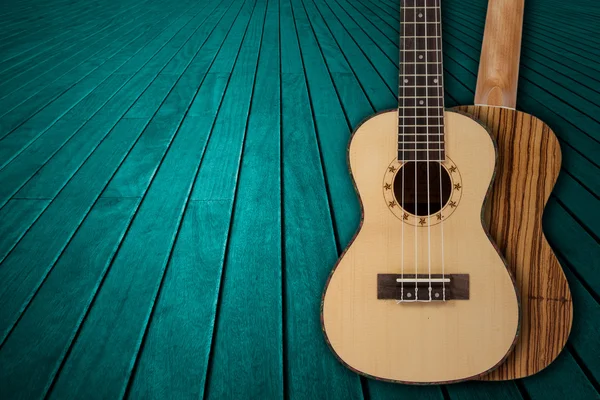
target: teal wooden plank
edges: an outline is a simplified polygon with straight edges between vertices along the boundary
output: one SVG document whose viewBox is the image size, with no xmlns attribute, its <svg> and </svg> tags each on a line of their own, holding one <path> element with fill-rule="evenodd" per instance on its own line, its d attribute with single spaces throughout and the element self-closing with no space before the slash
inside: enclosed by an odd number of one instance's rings
<svg viewBox="0 0 600 400">
<path fill-rule="evenodd" d="M 205 142 L 196 137 L 195 125 L 198 121 L 191 118 L 181 128 L 155 177 L 127 235 L 74 346 L 59 376 L 50 397 L 61 398 L 67 394 L 75 393 L 86 398 L 102 398 L 119 396 L 124 393 L 131 371 L 162 277 L 199 162 Z M 89 346 L 101 339 L 114 352 L 105 352 L 100 348 L 96 348 L 96 352 L 91 352 Z M 102 374 L 88 374 L 93 370 L 102 370 Z M 135 264 L 140 268 L 130 268 Z M 82 365 L 90 366 L 82 369 Z"/>
<path fill-rule="evenodd" d="M 58 53 L 55 59 L 60 61 L 52 66 L 54 60 L 51 58 L 47 59 L 48 63 L 41 63 L 37 66 L 26 73 L 20 75 L 4 87 L 0 88 L 0 92 L 7 94 L 0 101 L 0 108 L 5 115 L 38 93 L 53 82 L 66 74 L 114 42 L 120 40 L 122 36 L 139 29 L 148 13 L 141 13 L 141 17 L 133 19 L 125 17 L 128 23 L 121 24 L 118 28 L 111 30 L 105 28 L 106 32 L 100 34 L 94 33 L 89 43 L 77 43 L 72 55 Z"/>
<path fill-rule="evenodd" d="M 196 135 L 199 117 L 190 117 L 176 136 L 144 199 L 93 307 L 59 376 L 51 395 L 59 398 L 68 393 L 76 393 L 81 396 L 102 398 L 122 395 L 126 389 L 128 380 L 158 292 L 173 243 L 204 148 L 204 141 L 199 141 Z M 91 354 L 88 344 L 95 343 L 99 335 L 109 343 L 108 347 L 119 350 L 101 357 L 101 353 Z M 82 364 L 104 371 L 103 376 L 87 376 L 87 368 L 81 369 Z M 124 313 L 114 307 L 114 301 L 118 297 Z M 116 334 L 112 327 L 128 326 Z M 130 269 L 131 264 L 143 266 L 139 271 Z M 123 282 L 136 282 L 135 285 L 123 285 Z M 151 252 L 143 251 L 148 245 L 152 248 Z M 241 15 L 248 15 L 248 7 Z"/>
<path fill-rule="evenodd" d="M 15 38 L 14 40 L 7 42 L 2 50 L 7 55 L 5 59 L 10 59 L 13 57 L 17 56 L 30 49 L 44 45 L 50 41 L 53 36 L 51 33 L 56 27 L 49 25 L 47 29 L 41 28 L 43 29 L 36 30 L 34 25 L 33 27 L 28 20 L 27 26 L 30 30 L 30 32 L 24 35 Z M 68 34 L 72 30 L 69 23 L 70 14 L 65 15 L 66 20 L 64 25 Z M 87 13 L 83 13 L 83 17 L 87 14 L 91 15 L 99 10 L 100 8 L 90 7 Z M 78 15 L 74 11 L 73 16 Z"/>
<path fill-rule="evenodd" d="M 397 32 L 399 27 L 399 23 L 398 21 L 400 9 L 399 3 L 393 10 L 387 5 L 382 2 L 378 1 L 366 0 L 358 0 L 363 6 L 373 11 L 368 17 L 379 19 L 391 28 Z"/>
<path fill-rule="evenodd" d="M 0 170 L 0 179 L 3 183 L 0 187 L 0 204 L 3 204 L 12 196 L 68 141 L 86 122 L 90 115 L 85 111 L 98 109 L 108 101 L 107 93 L 114 93 L 127 82 L 127 77 L 120 75 L 113 75 L 98 86 L 97 90 L 87 97 L 73 110 L 63 117 L 45 133 L 43 137 L 35 141 Z M 12 149 L 9 142 L 3 142 L 2 149 L 9 153 Z"/>
<path fill-rule="evenodd" d="M 233 22 L 241 8 L 234 7 L 220 17 L 224 19 L 213 19 L 215 25 L 210 24 L 204 28 L 197 31 L 196 35 L 185 45 L 193 49 L 196 53 L 191 53 L 184 48 L 178 55 L 184 55 L 188 57 L 187 64 L 177 60 L 184 70 L 182 75 L 177 75 L 161 73 L 157 80 L 165 76 L 169 83 L 166 87 L 170 90 L 173 83 L 177 82 L 152 121 L 149 127 L 154 134 L 148 136 L 144 135 L 131 152 L 105 192 L 104 196 L 141 196 L 140 188 L 146 186 L 154 174 L 159 163 L 171 142 L 173 135 L 195 96 L 215 58 L 222 45 L 228 50 L 238 48 L 242 42 L 239 33 L 246 29 L 247 20 L 240 20 L 238 24 Z M 138 103 L 131 108 L 127 115 L 137 108 L 133 115 L 150 112 L 156 108 L 148 107 L 146 102 L 142 101 L 142 107 L 138 107 Z M 206 86 L 209 92 L 213 92 L 212 88 L 223 83 L 217 75 L 210 75 Z M 151 92 L 150 102 L 156 102 L 164 97 Z M 144 99 L 147 92 L 139 99 Z M 175 56 L 171 62 L 180 57 Z M 205 49 L 204 43 L 208 44 Z M 217 29 L 224 27 L 228 29 Z"/>
<path fill-rule="evenodd" d="M 589 286 L 594 291 L 595 295 L 600 297 L 600 277 L 598 273 L 600 266 L 600 262 L 596 256 L 600 255 L 600 247 L 591 235 L 583 230 L 581 226 L 565 209 L 564 206 L 559 204 L 555 198 L 551 198 L 548 203 L 545 210 L 543 222 L 544 231 L 547 238 L 552 247 L 566 259 L 573 269 Z"/>
<path fill-rule="evenodd" d="M 319 317 L 321 296 L 326 279 L 337 256 L 336 244 L 319 150 L 297 35 L 302 33 L 295 30 L 293 11 L 290 2 L 282 2 L 281 7 L 281 58 L 283 182 L 285 294 L 285 342 L 287 382 L 287 394 L 290 399 L 321 398 L 336 399 L 359 399 L 363 397 L 358 377 L 342 366 L 325 343 Z"/>
<path fill-rule="evenodd" d="M 251 57 L 246 63 L 258 63 L 255 80 L 249 79 L 243 84 L 255 87 L 245 135 L 232 223 L 219 305 L 206 394 L 206 398 L 282 398 L 284 394 L 282 320 L 282 248 L 280 162 L 280 90 L 279 67 L 279 7 L 277 1 L 257 3 L 240 58 Z M 236 376 L 236 383 L 231 385 L 231 376 Z M 231 85 L 235 84 L 233 75 Z"/>
<path fill-rule="evenodd" d="M 440 400 L 444 399 L 443 393 L 440 386 L 436 385 L 428 385 L 424 386 L 418 385 L 401 385 L 385 382 L 373 380 L 368 380 L 368 387 L 369 399 L 374 400 L 399 399 L 416 399 L 416 398 L 424 400 Z"/>
<path fill-rule="evenodd" d="M 80 68 L 87 73 L 85 78 L 66 91 L 46 107 L 10 134 L 0 141 L 0 166 L 4 165 L 35 140 L 41 136 L 54 124 L 70 111 L 79 116 L 86 115 L 84 122 L 95 113 L 83 114 L 75 107 L 85 98 L 96 89 L 99 85 L 127 62 L 140 53 L 145 54 L 148 58 L 144 60 L 137 58 L 140 69 L 149 58 L 188 21 L 191 15 L 181 15 L 187 8 L 175 8 L 174 13 L 175 18 L 168 23 L 154 25 L 153 30 L 141 32 L 130 41 L 126 39 L 124 49 L 117 48 L 108 53 L 98 55 L 105 57 L 98 66 L 91 63 L 84 63 Z M 108 93 L 108 98 L 112 97 L 113 93 Z M 166 17 L 172 17 L 168 12 Z M 130 73 L 129 78 L 134 75 Z"/>
<path fill-rule="evenodd" d="M 0 179 L 5 179 L 6 184 L 0 187 L 0 199 L 13 194 L 53 155 L 87 122 L 89 118 L 108 102 L 119 89 L 131 78 L 123 74 L 112 74 L 101 83 L 87 96 L 46 131 L 41 130 L 44 134 L 21 152 L 21 148 L 26 145 L 20 137 L 12 135 L 1 141 L 0 155 L 9 158 L 12 153 L 15 158 L 0 171 Z M 27 129 L 33 133 L 41 134 L 34 126 Z M 160 23 L 161 19 L 156 19 L 155 23 Z"/>
<path fill-rule="evenodd" d="M 48 205 L 49 200 L 10 200 L 0 211 L 0 231 L 2 234 L 0 237 L 0 263 L 17 243 L 31 225 L 39 216 Z"/>
<path fill-rule="evenodd" d="M 350 131 L 342 106 L 337 95 L 327 67 L 319 49 L 317 40 L 313 34 L 307 16 L 299 2 L 293 2 L 293 11 L 308 84 L 309 96 L 314 113 L 319 145 L 324 161 L 326 176 L 336 176 L 334 180 L 327 180 L 328 192 L 335 195 L 329 198 L 333 212 L 338 241 L 343 247 L 348 243 L 356 231 L 360 218 L 358 200 L 348 173 L 346 163 L 346 149 L 349 141 Z"/>
<path fill-rule="evenodd" d="M 371 61 L 363 54 L 357 45 L 344 29 L 343 24 L 338 21 L 330 9 L 325 5 L 311 1 L 305 1 L 304 8 L 323 55 L 343 103 L 349 100 L 357 103 L 355 107 L 359 109 L 361 116 L 358 121 L 350 116 L 350 124 L 355 125 L 368 113 L 375 109 L 382 109 L 389 108 L 390 103 L 389 98 L 395 98 L 395 94 L 386 96 L 390 91 L 385 81 L 373 66 Z M 344 81 L 337 85 L 337 76 Z M 347 62 L 352 59 L 352 66 Z M 347 110 L 349 105 L 343 104 Z M 386 63 L 388 67 L 394 64 Z M 348 112 L 348 114 L 357 114 Z"/>
<path fill-rule="evenodd" d="M 208 359 L 212 340 L 217 300 L 225 252 L 225 245 L 229 229 L 231 212 L 231 200 L 221 201 L 190 201 L 181 228 L 149 328 L 130 389 L 131 396 L 147 398 L 160 397 L 161 393 L 172 392 L 184 397 L 197 394 L 203 395 L 208 365 Z M 209 73 L 192 104 L 183 125 L 196 130 L 196 140 L 207 140 L 211 130 L 229 78 L 227 74 Z M 173 340 L 177 335 L 185 345 L 172 349 L 164 347 L 165 340 Z M 185 309 L 174 306 L 180 304 L 184 291 L 191 295 Z M 172 369 L 173 358 L 183 369 Z M 197 265 L 206 266 L 198 270 Z M 171 312 L 175 307 L 177 312 Z"/>
<path fill-rule="evenodd" d="M 581 369 L 579 367 L 569 352 L 563 351 L 552 364 L 542 371 L 528 378 L 523 380 L 523 385 L 527 393 L 532 400 L 561 399 L 566 398 L 587 400 L 600 399 L 600 396 Z"/>
<path fill-rule="evenodd" d="M 45 395 L 65 355 L 105 273 L 137 205 L 139 200 L 129 199 L 100 199 L 96 204 L 50 273 L 17 325 L 0 350 L 0 397 L 7 399 L 13 398 L 41 398 Z"/>
<path fill-rule="evenodd" d="M 397 104 L 398 68 L 398 53 L 391 59 L 372 41 L 361 26 L 357 24 L 334 2 L 327 2 L 310 0 L 317 5 L 324 20 L 348 60 L 351 60 L 350 65 L 361 82 L 365 92 L 377 111 L 393 108 Z M 384 82 L 383 88 L 380 81 Z M 386 93 L 385 86 L 388 90 Z"/>
<path fill-rule="evenodd" d="M 488 400 L 505 400 L 522 399 L 523 397 L 514 382 L 466 382 L 462 383 L 445 386 L 450 399 L 455 400 L 479 400 L 483 399 Z"/>
<path fill-rule="evenodd" d="M 48 207 L 27 233 L 4 260 L 0 269 L 0 302 L 4 305 L 0 310 L 0 344 L 4 340 L 58 258 L 102 190 L 141 132 L 143 125 L 139 120 L 122 120 L 92 156 L 86 162 L 61 193 Z"/>
<path fill-rule="evenodd" d="M 5 78 L 17 72 L 17 68 L 21 71 L 28 69 L 35 65 L 36 63 L 46 59 L 51 52 L 61 48 L 68 39 L 68 33 L 71 33 L 65 29 L 58 34 L 50 35 L 50 39 L 42 48 L 37 50 L 33 49 L 22 53 L 20 55 L 8 60 L 3 59 L 0 63 L 0 77 Z M 85 24 L 79 32 L 85 31 L 91 27 L 94 28 L 101 26 L 102 19 L 95 21 L 91 21 Z M 125 13 L 131 9 L 136 8 L 135 4 L 124 10 L 120 13 Z M 113 13 L 107 13 L 103 15 L 110 15 Z M 79 17 L 84 19 L 85 15 Z"/>
<path fill-rule="evenodd" d="M 5 103 L 7 97 L 14 98 L 11 94 L 17 90 L 23 92 L 25 87 L 50 83 L 68 71 L 68 65 L 72 68 L 81 62 L 81 56 L 75 57 L 81 54 L 89 54 L 94 50 L 99 51 L 98 45 L 108 45 L 111 39 L 119 38 L 117 33 L 127 27 L 127 23 L 132 23 L 149 12 L 149 9 L 139 13 L 139 17 L 133 18 L 125 13 L 115 16 L 113 21 L 109 24 L 88 26 L 85 30 L 78 31 L 76 39 L 70 41 L 52 53 L 34 58 L 25 63 L 20 64 L 18 70 L 11 70 L 0 73 L 0 91 L 3 105 L 11 103 Z M 11 110 L 4 107 L 2 107 L 2 116 Z"/>
<path fill-rule="evenodd" d="M 0 118 L 0 134 L 4 136 L 11 132 L 25 122 L 40 109 L 44 111 L 48 112 L 49 107 L 44 107 L 51 102 L 60 109 L 65 106 L 60 100 L 64 97 L 70 94 L 72 96 L 80 90 L 83 95 L 76 97 L 78 101 L 94 89 L 96 85 L 91 80 L 81 79 L 90 74 L 90 69 L 88 64 L 84 62 L 84 68 L 76 69 L 77 73 L 73 72 L 57 80 L 50 85 L 36 96 L 18 107 L 15 111 Z M 157 51 L 151 46 L 147 46 L 143 50 L 137 53 L 123 64 L 119 64 L 119 73 L 135 73 L 141 59 L 148 57 L 147 53 Z M 166 36 L 169 40 L 165 46 L 165 50 L 157 54 L 150 62 L 150 66 L 152 66 L 160 61 L 169 48 L 176 45 L 183 35 L 178 36 L 174 35 L 168 28 L 159 37 Z M 182 29 L 183 33 L 196 25 L 189 24 Z M 102 81 L 102 77 L 95 74 L 93 77 Z M 195 13 L 201 15 L 202 8 Z M 186 15 L 188 22 L 192 15 Z M 104 65 L 105 59 L 99 62 Z M 109 47 L 109 52 L 115 50 Z M 56 118 L 56 112 L 51 115 Z M 156 41 L 152 43 L 161 43 Z M 161 49 L 162 45 L 157 47 Z M 41 113 L 37 113 L 36 117 Z M 140 50 L 139 47 L 135 50 Z"/>
<path fill-rule="evenodd" d="M 221 52 L 215 61 L 212 71 L 218 72 L 229 72 L 228 68 L 235 63 L 228 90 L 223 101 L 222 109 L 216 121 L 213 134 L 207 148 L 197 180 L 199 184 L 195 185 L 192 196 L 193 200 L 220 200 L 233 199 L 246 127 L 256 70 L 258 51 L 262 28 L 255 19 L 261 16 L 261 11 L 253 10 L 252 15 L 253 19 L 244 35 L 244 40 L 241 48 L 237 54 L 233 53 Z M 193 109 L 198 110 L 198 105 Z"/>
<path fill-rule="evenodd" d="M 152 119 L 141 138 L 135 145 L 101 196 L 105 197 L 142 197 L 160 164 L 179 127 L 183 115 L 180 116 L 158 117 Z"/>
<path fill-rule="evenodd" d="M 384 13 L 382 13 L 377 3 L 372 3 L 367 0 L 363 0 L 351 1 L 355 8 L 368 20 L 374 25 L 377 26 L 380 31 L 396 44 L 398 43 L 398 40 L 390 39 L 397 36 L 399 26 L 398 22 L 391 19 Z"/>
<path fill-rule="evenodd" d="M 230 200 L 189 201 L 182 224 L 148 330 L 132 381 L 129 398 L 162 399 L 166 395 L 175 398 L 203 398 L 210 349 L 212 340 L 218 293 L 220 285 L 231 207 Z M 166 342 L 176 344 L 166 346 Z"/>
<path fill-rule="evenodd" d="M 596 194 L 600 193 L 600 181 L 598 178 L 598 166 L 594 164 L 566 142 L 561 142 L 562 164 L 562 168 L 566 171 L 592 193 Z"/>
<path fill-rule="evenodd" d="M 361 27 L 367 37 L 383 52 L 392 63 L 395 69 L 397 69 L 397 62 L 399 54 L 394 48 L 398 45 L 399 36 L 395 32 L 388 37 L 384 31 L 386 26 L 379 26 L 369 19 L 365 17 L 365 14 L 372 14 L 372 11 L 364 7 L 361 3 L 356 1 L 339 0 L 335 2 L 343 12 L 357 25 Z"/>
<path fill-rule="evenodd" d="M 565 259 L 560 259 L 562 265 L 568 266 L 565 270 L 565 274 L 568 280 L 573 299 L 574 307 L 573 325 L 569 339 L 569 344 L 571 352 L 579 358 L 584 364 L 595 381 L 596 385 L 600 382 L 600 360 L 597 356 L 600 351 L 600 321 L 600 305 L 598 301 L 598 297 L 594 298 L 591 294 L 582 284 L 572 271 L 572 266 Z"/>
<path fill-rule="evenodd" d="M 127 111 L 124 116 L 126 118 L 150 118 L 154 115 L 156 111 L 161 105 L 173 88 L 179 77 L 179 75 L 165 73 L 161 71 L 152 83 L 141 95 Z M 126 74 L 118 74 L 122 76 Z"/>
<path fill-rule="evenodd" d="M 154 82 L 160 72 L 172 57 L 174 57 L 196 29 L 192 22 L 200 24 L 208 20 L 210 14 L 204 15 L 202 13 L 193 19 L 188 29 L 181 30 L 178 35 L 174 36 L 172 45 L 164 48 L 149 63 L 156 61 L 155 66 L 151 67 L 147 64 L 96 114 L 92 117 L 74 137 L 20 189 L 16 196 L 22 198 L 53 198 L 81 164 L 94 150 L 114 125 L 135 102 L 140 95 Z M 225 12 L 226 6 L 222 4 L 215 10 L 215 15 Z M 163 93 L 162 98 L 155 102 L 159 105 L 168 93 Z M 172 76 L 163 76 L 164 79 L 172 79 Z"/>
<path fill-rule="evenodd" d="M 553 196 L 557 197 L 560 201 L 568 207 L 570 211 L 596 240 L 600 240 L 600 212 L 594 211 L 600 209 L 600 200 L 592 193 L 587 190 L 570 176 L 566 174 L 561 174 L 558 179 L 554 189 Z"/>
<path fill-rule="evenodd" d="M 121 397 L 125 392 L 141 342 L 166 266 L 205 142 L 197 139 L 193 127 L 195 121 L 189 120 L 180 130 L 146 194 L 87 317 L 50 393 L 50 398 L 62 398 L 70 396 L 101 399 Z M 105 343 L 103 347 L 93 345 L 100 342 Z"/>
</svg>

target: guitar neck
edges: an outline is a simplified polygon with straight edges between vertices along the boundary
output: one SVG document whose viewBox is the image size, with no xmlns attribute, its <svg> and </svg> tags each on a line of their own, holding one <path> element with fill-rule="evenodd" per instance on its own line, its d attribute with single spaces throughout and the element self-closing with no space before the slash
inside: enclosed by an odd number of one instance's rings
<svg viewBox="0 0 600 400">
<path fill-rule="evenodd" d="M 444 102 L 442 48 L 442 40 L 440 0 L 402 0 L 401 7 L 399 84 L 398 103 L 399 120 L 398 135 L 398 159 L 404 161 L 441 161 L 445 160 L 444 135 Z"/>
<path fill-rule="evenodd" d="M 511 108 L 516 108 L 516 102 L 523 20 L 524 0 L 489 0 L 481 55 L 475 97 L 475 104 L 480 105 L 499 106 Z"/>
</svg>

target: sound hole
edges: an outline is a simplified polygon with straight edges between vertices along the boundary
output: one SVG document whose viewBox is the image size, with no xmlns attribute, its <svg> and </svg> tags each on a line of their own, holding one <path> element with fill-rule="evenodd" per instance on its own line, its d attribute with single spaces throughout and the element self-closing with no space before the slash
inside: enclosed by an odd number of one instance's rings
<svg viewBox="0 0 600 400">
<path fill-rule="evenodd" d="M 437 162 L 405 162 L 395 176 L 393 188 L 396 199 L 399 205 L 406 211 L 414 215 L 421 216 L 433 215 L 440 211 L 450 198 L 452 187 L 451 179 L 449 174 L 446 169 Z"/>
</svg>

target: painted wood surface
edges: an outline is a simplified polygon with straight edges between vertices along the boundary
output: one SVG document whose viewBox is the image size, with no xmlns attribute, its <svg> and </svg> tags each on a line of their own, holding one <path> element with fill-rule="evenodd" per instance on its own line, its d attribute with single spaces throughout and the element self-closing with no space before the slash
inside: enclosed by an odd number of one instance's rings
<svg viewBox="0 0 600 400">
<path fill-rule="evenodd" d="M 418 398 L 437 399 L 507 399 L 598 398 L 600 375 L 600 264 L 599 180 L 600 128 L 598 9 L 592 1 L 526 0 L 517 108 L 543 119 L 558 136 L 563 155 L 562 171 L 544 214 L 544 232 L 560 258 L 572 290 L 574 309 L 573 329 L 565 350 L 549 368 L 530 378 L 504 383 L 472 382 L 443 386 L 411 387 L 364 379 L 343 367 L 328 350 L 320 330 L 319 303 L 325 280 L 340 252 L 352 237 L 360 220 L 360 207 L 348 173 L 345 154 L 351 130 L 370 114 L 395 107 L 398 43 L 398 0 L 267 0 L 75 2 L 60 0 L 5 1 L 0 11 L 0 384 L 0 398 L 176 398 L 225 397 L 368 399 Z M 472 104 L 486 12 L 485 0 L 443 0 L 446 106 Z"/>
</svg>

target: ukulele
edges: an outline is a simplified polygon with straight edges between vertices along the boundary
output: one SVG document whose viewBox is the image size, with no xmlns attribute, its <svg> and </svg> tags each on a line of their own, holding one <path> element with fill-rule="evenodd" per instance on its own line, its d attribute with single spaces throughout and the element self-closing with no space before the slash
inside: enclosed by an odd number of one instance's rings
<svg viewBox="0 0 600 400">
<path fill-rule="evenodd" d="M 337 263 L 326 285 L 322 306 L 322 323 L 327 342 L 337 357 L 353 371 L 382 380 L 406 383 L 432 383 L 453 382 L 477 377 L 497 367 L 506 357 L 514 345 L 519 325 L 519 307 L 515 286 L 504 262 L 484 229 L 482 209 L 495 171 L 496 157 L 495 145 L 489 133 L 480 123 L 462 113 L 444 111 L 440 0 L 402 0 L 398 109 L 379 113 L 363 122 L 353 133 L 348 150 L 350 170 L 361 201 L 363 213 L 359 230 L 351 243 Z"/>
<path fill-rule="evenodd" d="M 457 108 L 481 120 L 491 131 L 498 143 L 499 168 L 486 209 L 486 218 L 491 235 L 506 258 L 519 290 L 522 310 L 521 334 L 514 350 L 500 367 L 481 379 L 490 380 L 504 380 L 522 378 L 536 373 L 551 363 L 564 347 L 571 328 L 572 318 L 572 301 L 567 281 L 558 261 L 542 232 L 542 216 L 545 205 L 559 173 L 561 162 L 560 146 L 552 130 L 540 120 L 528 114 L 515 110 L 522 29 L 524 0 L 489 0 L 475 99 L 476 106 Z"/>
</svg>

